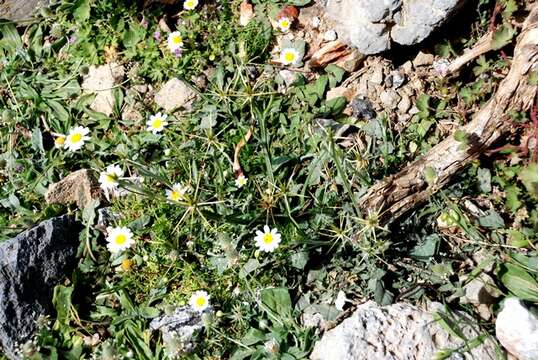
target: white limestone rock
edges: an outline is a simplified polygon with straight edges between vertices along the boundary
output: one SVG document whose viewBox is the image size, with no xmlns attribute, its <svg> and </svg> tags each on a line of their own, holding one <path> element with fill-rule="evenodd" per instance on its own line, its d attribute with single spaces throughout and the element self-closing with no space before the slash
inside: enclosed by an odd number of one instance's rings
<svg viewBox="0 0 538 360">
<path fill-rule="evenodd" d="M 443 305 L 439 303 L 430 303 L 427 309 L 423 309 L 404 303 L 398 303 L 388 306 L 381 307 L 371 301 L 359 306 L 352 316 L 334 328 L 324 334 L 321 340 L 316 343 L 310 358 L 312 360 L 353 360 L 364 359 L 373 360 L 434 359 L 436 354 L 442 349 L 457 349 L 463 344 L 463 340 L 454 337 L 435 321 L 433 314 L 436 310 L 443 311 Z M 470 359 L 491 360 L 496 359 L 496 348 L 493 340 L 488 339 L 481 344 L 465 353 L 455 353 L 448 359 Z M 478 335 L 479 331 L 461 322 L 462 331 L 470 340 Z M 456 312 L 455 316 L 465 316 Z"/>
</svg>

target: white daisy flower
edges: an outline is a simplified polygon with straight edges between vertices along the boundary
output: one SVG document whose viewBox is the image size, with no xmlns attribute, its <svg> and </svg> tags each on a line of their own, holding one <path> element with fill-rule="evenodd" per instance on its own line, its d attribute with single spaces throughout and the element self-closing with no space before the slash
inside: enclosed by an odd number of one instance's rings
<svg viewBox="0 0 538 360">
<path fill-rule="evenodd" d="M 100 184 L 100 187 L 104 190 L 111 190 L 116 189 L 119 184 L 119 178 L 123 177 L 124 171 L 117 165 L 109 165 L 104 172 L 101 172 L 98 180 Z"/>
<path fill-rule="evenodd" d="M 175 52 L 177 50 L 182 48 L 183 46 L 183 39 L 181 33 L 178 31 L 173 31 L 175 32 L 171 32 L 168 36 L 168 48 L 169 48 L 171 52 Z"/>
<path fill-rule="evenodd" d="M 55 134 L 54 144 L 55 148 L 63 148 L 65 144 L 66 136 L 62 134 L 57 134 L 56 136 Z"/>
<path fill-rule="evenodd" d="M 241 188 L 247 184 L 248 178 L 247 178 L 242 174 L 238 176 L 235 181 L 235 185 L 239 188 Z"/>
<path fill-rule="evenodd" d="M 176 202 L 184 200 L 186 195 L 190 190 L 190 188 L 179 183 L 177 183 L 173 185 L 171 190 L 166 190 L 166 196 L 168 200 Z"/>
<path fill-rule="evenodd" d="M 169 123 L 165 120 L 167 119 L 167 114 L 163 114 L 159 113 L 150 116 L 149 121 L 147 121 L 147 131 L 151 131 L 154 134 L 156 134 L 164 130 L 164 129 L 168 124 Z"/>
<path fill-rule="evenodd" d="M 275 250 L 279 245 L 281 241 L 281 235 L 276 228 L 271 229 L 266 224 L 263 229 L 265 231 L 263 232 L 257 229 L 255 238 L 254 238 L 256 246 L 261 250 L 267 252 L 271 252 Z"/>
<path fill-rule="evenodd" d="M 191 295 L 189 302 L 190 305 L 195 311 L 202 312 L 209 307 L 209 301 L 210 297 L 206 291 L 200 290 L 201 291 L 197 291 Z"/>
<path fill-rule="evenodd" d="M 284 33 L 289 31 L 290 27 L 291 27 L 292 21 L 290 18 L 286 17 L 281 17 L 277 22 L 277 26 L 280 30 L 280 31 L 284 32 Z"/>
<path fill-rule="evenodd" d="M 342 311 L 345 304 L 348 300 L 345 293 L 341 290 L 340 290 L 337 295 L 337 296 L 335 300 L 335 306 L 337 310 Z"/>
<path fill-rule="evenodd" d="M 280 58 L 280 62 L 284 65 L 297 65 L 301 60 L 299 52 L 296 49 L 292 48 L 285 48 L 281 51 Z"/>
<path fill-rule="evenodd" d="M 110 252 L 114 254 L 122 251 L 130 247 L 134 244 L 133 234 L 129 228 L 125 227 L 120 227 L 110 228 L 107 229 L 108 235 L 106 239 L 107 241 L 107 247 Z"/>
<path fill-rule="evenodd" d="M 64 143 L 64 147 L 71 151 L 75 151 L 81 149 L 85 142 L 91 138 L 88 135 L 90 131 L 87 127 L 78 126 L 69 130 L 68 134 L 65 139 Z"/>
<path fill-rule="evenodd" d="M 184 9 L 187 10 L 194 10 L 197 6 L 199 2 L 198 0 L 185 0 L 183 4 Z"/>
</svg>

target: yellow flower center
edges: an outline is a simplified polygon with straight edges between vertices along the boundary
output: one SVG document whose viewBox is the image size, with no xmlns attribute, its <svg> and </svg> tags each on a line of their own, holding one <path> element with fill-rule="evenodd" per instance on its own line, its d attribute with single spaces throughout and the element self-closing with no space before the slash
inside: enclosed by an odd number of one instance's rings
<svg viewBox="0 0 538 360">
<path fill-rule="evenodd" d="M 71 135 L 71 141 L 72 143 L 76 143 L 80 141 L 81 141 L 82 137 L 83 136 L 79 133 L 76 133 Z"/>
<path fill-rule="evenodd" d="M 273 235 L 270 233 L 266 233 L 263 238 L 263 242 L 268 245 L 272 243 L 273 241 Z"/>
<path fill-rule="evenodd" d="M 152 127 L 155 128 L 159 128 L 161 127 L 163 122 L 162 121 L 160 118 L 157 118 L 153 120 Z"/>
<path fill-rule="evenodd" d="M 195 7 L 195 2 L 191 0 L 192 1 L 186 1 L 185 3 L 185 7 L 189 9 L 191 9 Z"/>
<path fill-rule="evenodd" d="M 180 192 L 176 190 L 172 190 L 172 192 L 170 194 L 170 199 L 174 201 L 177 201 L 181 199 L 182 197 L 181 193 Z"/>
<path fill-rule="evenodd" d="M 110 182 L 115 182 L 116 180 L 116 176 L 111 174 L 107 174 L 106 177 L 107 181 Z"/>
<path fill-rule="evenodd" d="M 177 45 L 178 44 L 182 43 L 182 37 L 178 35 L 176 35 L 172 37 L 172 42 Z"/>
<path fill-rule="evenodd" d="M 127 237 L 123 234 L 120 234 L 116 236 L 115 241 L 117 245 L 123 245 L 127 241 Z"/>
<path fill-rule="evenodd" d="M 287 29 L 289 26 L 289 21 L 286 19 L 284 19 L 280 21 L 280 24 L 281 28 Z"/>
<path fill-rule="evenodd" d="M 290 52 L 286 52 L 284 56 L 285 61 L 290 63 L 294 62 L 295 58 L 295 54 L 293 52 L 289 51 Z"/>
<path fill-rule="evenodd" d="M 206 299 L 203 297 L 198 297 L 195 302 L 197 306 L 202 307 L 206 305 Z"/>
<path fill-rule="evenodd" d="M 128 271 L 132 269 L 133 265 L 134 264 L 132 260 L 128 259 L 124 259 L 121 264 L 121 266 L 124 271 Z"/>
<path fill-rule="evenodd" d="M 55 140 L 55 144 L 59 145 L 63 145 L 65 142 L 65 137 L 61 136 L 62 137 L 56 137 Z"/>
</svg>

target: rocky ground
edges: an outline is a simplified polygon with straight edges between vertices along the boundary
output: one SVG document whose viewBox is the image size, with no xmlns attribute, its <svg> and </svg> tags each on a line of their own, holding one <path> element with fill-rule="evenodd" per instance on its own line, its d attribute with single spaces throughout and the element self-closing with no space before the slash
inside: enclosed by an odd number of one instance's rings
<svg viewBox="0 0 538 360">
<path fill-rule="evenodd" d="M 2 117 L 0 167 L 0 340 L 5 358 L 268 359 L 538 359 L 538 256 L 536 249 L 538 226 L 538 95 L 538 4 L 533 1 L 396 0 L 254 1 L 0 1 L 0 88 Z"/>
</svg>

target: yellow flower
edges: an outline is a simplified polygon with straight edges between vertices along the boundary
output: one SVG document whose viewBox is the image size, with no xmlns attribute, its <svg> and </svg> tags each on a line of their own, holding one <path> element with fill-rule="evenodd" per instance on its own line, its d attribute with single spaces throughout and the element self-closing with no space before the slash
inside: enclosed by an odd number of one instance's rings
<svg viewBox="0 0 538 360">
<path fill-rule="evenodd" d="M 65 143 L 66 137 L 65 135 L 59 134 L 55 136 L 54 142 L 54 146 L 57 148 L 63 148 Z"/>
</svg>

